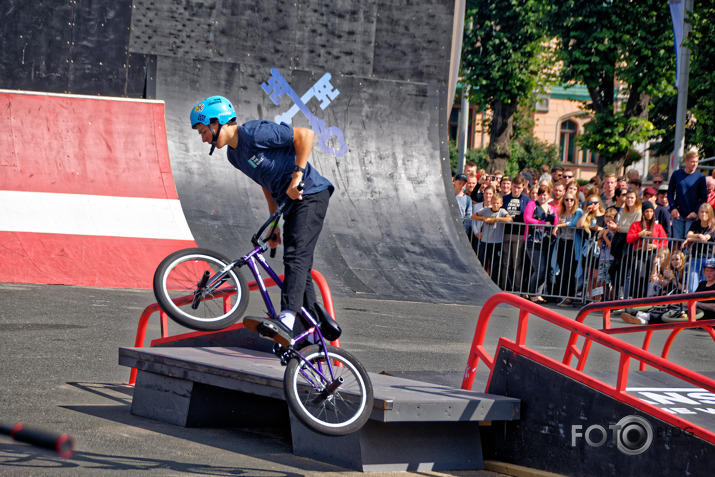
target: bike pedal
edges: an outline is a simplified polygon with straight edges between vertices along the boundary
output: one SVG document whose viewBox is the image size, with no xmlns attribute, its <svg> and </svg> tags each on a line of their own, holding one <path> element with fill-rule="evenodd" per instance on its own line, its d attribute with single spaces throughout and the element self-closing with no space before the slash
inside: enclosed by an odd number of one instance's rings
<svg viewBox="0 0 715 477">
<path fill-rule="evenodd" d="M 262 336 L 272 339 L 281 345 L 286 346 L 290 345 L 291 338 L 289 330 L 283 330 L 279 327 L 283 326 L 278 320 L 259 317 L 245 317 L 243 321 L 245 327 L 252 331 L 259 333 Z"/>
</svg>

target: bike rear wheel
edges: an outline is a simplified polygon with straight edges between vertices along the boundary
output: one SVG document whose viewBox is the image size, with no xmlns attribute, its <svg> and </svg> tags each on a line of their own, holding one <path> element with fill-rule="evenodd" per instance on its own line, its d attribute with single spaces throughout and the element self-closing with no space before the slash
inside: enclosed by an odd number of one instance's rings
<svg viewBox="0 0 715 477">
<path fill-rule="evenodd" d="M 244 313 L 248 305 L 249 296 L 247 282 L 237 267 L 227 272 L 219 286 L 209 292 L 199 285 L 208 278 L 214 276 L 231 262 L 222 255 L 208 249 L 184 249 L 171 254 L 162 261 L 155 273 L 153 283 L 154 292 L 159 305 L 168 316 L 178 323 L 191 329 L 203 331 L 213 331 L 225 328 L 235 323 Z"/>
<path fill-rule="evenodd" d="M 347 435 L 360 429 L 369 419 L 373 406 L 373 391 L 371 381 L 364 367 L 348 352 L 332 346 L 327 346 L 328 356 L 324 354 L 321 345 L 312 345 L 300 351 L 306 359 L 294 358 L 288 364 L 284 378 L 284 391 L 289 406 L 295 417 L 306 426 L 319 433 L 332 436 Z M 332 392 L 320 395 L 332 384 L 311 369 L 308 363 L 318 370 L 330 381 L 330 375 L 326 360 L 332 360 L 334 377 L 342 380 Z"/>
</svg>

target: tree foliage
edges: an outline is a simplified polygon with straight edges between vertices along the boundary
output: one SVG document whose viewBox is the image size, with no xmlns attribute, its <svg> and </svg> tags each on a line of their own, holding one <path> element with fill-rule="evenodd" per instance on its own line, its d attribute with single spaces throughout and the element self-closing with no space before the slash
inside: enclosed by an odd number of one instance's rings
<svg viewBox="0 0 715 477">
<path fill-rule="evenodd" d="M 693 132 L 691 145 L 698 147 L 706 157 L 715 156 L 715 74 L 713 70 L 715 66 L 715 0 L 703 0 L 695 2 L 691 20 L 692 34 L 686 44 L 691 50 L 691 56 L 689 98 L 690 110 L 695 121 L 692 127 Z"/>
<path fill-rule="evenodd" d="M 595 116 L 580 137 L 581 147 L 599 153 L 599 173 L 609 164 L 622 165 L 628 152 L 635 143 L 645 142 L 661 133 L 648 118 L 648 109 L 652 98 L 667 95 L 673 91 L 675 65 L 669 4 L 660 0 L 613 0 L 600 2 L 591 0 L 564 0 L 553 3 L 548 18 L 549 28 L 556 40 L 556 54 L 561 63 L 560 79 L 564 83 L 581 83 L 587 87 L 592 101 L 584 107 Z"/>
<path fill-rule="evenodd" d="M 688 96 L 688 111 L 686 119 L 685 140 L 686 150 L 696 146 L 706 158 L 715 155 L 715 77 L 712 72 L 715 64 L 715 12 L 715 0 L 696 0 L 694 4 L 693 15 L 687 19 L 692 28 L 691 37 L 684 42 L 691 50 Z M 660 141 L 651 145 L 651 152 L 657 155 L 671 154 L 674 149 L 674 143 L 677 102 L 677 91 L 673 89 L 654 99 L 650 116 L 657 129 L 664 130 Z"/>
<path fill-rule="evenodd" d="M 504 170 L 511 154 L 511 143 L 514 136 L 514 121 L 520 105 L 527 105 L 537 86 L 546 53 L 546 33 L 543 14 L 544 2 L 540 0 L 474 0 L 467 3 L 462 54 L 462 79 L 469 87 L 469 102 L 487 107 L 493 112 L 489 125 L 490 138 L 488 168 Z"/>
</svg>

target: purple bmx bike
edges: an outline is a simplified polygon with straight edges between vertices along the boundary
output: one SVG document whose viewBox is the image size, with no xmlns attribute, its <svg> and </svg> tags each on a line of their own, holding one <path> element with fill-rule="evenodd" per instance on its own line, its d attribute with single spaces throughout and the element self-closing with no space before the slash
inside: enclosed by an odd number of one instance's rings
<svg viewBox="0 0 715 477">
<path fill-rule="evenodd" d="M 300 422 L 318 433 L 333 436 L 347 435 L 360 429 L 368 421 L 373 405 L 373 389 L 368 373 L 353 355 L 327 343 L 340 337 L 341 329 L 321 304 L 316 304 L 315 316 L 303 307 L 299 315 L 306 325 L 306 331 L 294 337 L 276 329 L 277 314 L 260 274 L 258 266 L 263 268 L 280 288 L 284 284 L 263 256 L 283 214 L 291 202 L 285 201 L 268 219 L 252 237 L 253 249 L 242 257 L 233 261 L 214 251 L 198 248 L 180 250 L 166 257 L 157 268 L 153 282 L 154 293 L 161 308 L 174 321 L 189 328 L 202 331 L 217 331 L 236 323 L 246 311 L 249 295 L 247 282 L 240 269 L 246 265 L 257 282 L 269 317 L 244 317 L 246 327 L 275 340 L 273 351 L 286 367 L 284 378 L 284 393 L 291 412 Z"/>
</svg>

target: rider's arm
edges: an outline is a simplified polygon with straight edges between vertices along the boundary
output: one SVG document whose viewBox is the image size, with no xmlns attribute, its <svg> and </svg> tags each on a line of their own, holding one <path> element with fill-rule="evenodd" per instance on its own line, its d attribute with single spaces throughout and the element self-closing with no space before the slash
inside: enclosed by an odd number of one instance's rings
<svg viewBox="0 0 715 477">
<path fill-rule="evenodd" d="M 263 187 L 263 191 L 267 201 L 269 209 L 269 213 L 272 214 L 277 210 L 278 206 L 278 205 L 273 199 L 271 194 L 269 190 Z"/>
<path fill-rule="evenodd" d="M 296 160 L 295 165 L 305 170 L 308 163 L 308 159 L 313 145 L 314 132 L 310 129 L 297 127 L 293 129 L 293 138 L 294 148 L 296 152 Z M 286 192 L 291 199 L 296 199 L 300 200 L 302 197 L 302 191 L 297 188 L 303 177 L 303 172 L 297 171 L 293 172 L 291 184 Z"/>
</svg>

